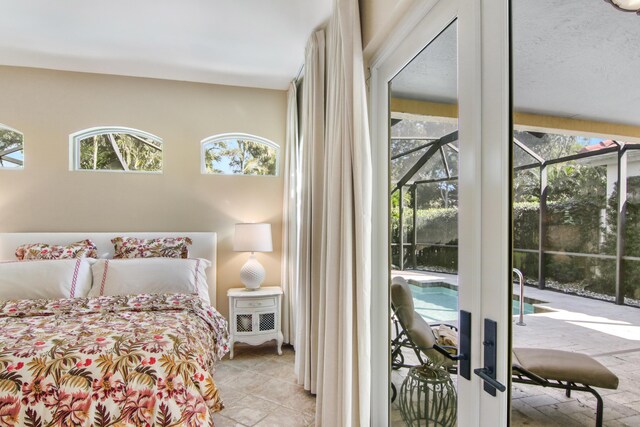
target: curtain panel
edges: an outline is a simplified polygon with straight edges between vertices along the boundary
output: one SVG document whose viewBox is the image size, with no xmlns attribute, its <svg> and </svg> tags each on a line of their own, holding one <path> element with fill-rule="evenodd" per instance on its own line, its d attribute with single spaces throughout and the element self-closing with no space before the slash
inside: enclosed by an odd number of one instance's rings
<svg viewBox="0 0 640 427">
<path fill-rule="evenodd" d="M 301 142 L 300 155 L 300 252 L 298 289 L 296 309 L 295 369 L 298 381 L 305 389 L 317 394 L 318 348 L 318 330 L 320 283 L 320 270 L 321 264 L 320 249 L 323 238 L 322 223 L 322 202 L 324 190 L 323 174 L 324 162 L 324 140 L 325 38 L 324 31 L 320 30 L 313 34 L 307 44 L 305 54 L 304 74 L 302 86 Z"/>
<path fill-rule="evenodd" d="M 283 300 L 282 331 L 285 343 L 295 344 L 295 308 L 297 297 L 297 290 L 299 263 L 298 185 L 299 167 L 298 108 L 297 90 L 295 81 L 290 84 L 288 94 L 286 141 L 286 150 L 284 168 L 284 193 L 283 214 L 283 249 L 281 281 L 284 295 Z"/>
<path fill-rule="evenodd" d="M 306 50 L 303 94 L 301 160 L 300 271 L 297 308 L 296 371 L 299 380 L 308 389 L 317 394 L 316 424 L 328 426 L 370 426 L 370 361 L 371 181 L 371 159 L 358 5 L 355 0 L 338 0 L 325 32 L 319 30 L 311 37 Z"/>
</svg>

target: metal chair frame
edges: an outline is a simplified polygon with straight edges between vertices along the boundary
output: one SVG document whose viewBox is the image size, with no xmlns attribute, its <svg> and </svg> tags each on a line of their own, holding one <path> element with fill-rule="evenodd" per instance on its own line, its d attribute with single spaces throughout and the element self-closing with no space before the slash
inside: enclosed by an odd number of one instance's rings
<svg viewBox="0 0 640 427">
<path fill-rule="evenodd" d="M 391 319 L 397 336 L 391 340 L 391 367 L 394 370 L 432 364 L 426 356 L 423 358 L 421 349 L 413 343 L 407 334 L 404 326 L 401 321 L 396 315 L 396 309 L 392 306 L 392 310 Z M 412 349 L 419 361 L 418 365 L 405 363 L 404 356 L 402 352 L 403 348 Z M 444 346 L 434 345 L 435 349 L 448 358 L 452 360 L 457 360 L 456 356 L 453 355 L 447 351 L 453 349 L 457 351 L 457 347 L 451 346 Z M 453 365 L 445 369 L 451 374 L 457 374 L 457 365 Z M 397 395 L 397 391 L 395 385 L 391 383 L 392 396 L 391 401 L 393 402 Z M 438 323 L 428 325 L 433 328 L 441 326 L 443 324 Z M 445 324 L 445 326 L 457 331 L 456 326 Z"/>
<path fill-rule="evenodd" d="M 603 423 L 603 400 L 599 393 L 593 388 L 586 384 L 579 385 L 573 382 L 554 380 L 548 380 L 516 364 L 512 364 L 512 382 L 517 383 L 562 389 L 565 390 L 566 397 L 571 397 L 571 391 L 582 391 L 590 393 L 597 399 L 596 419 L 596 427 L 602 427 Z"/>
</svg>

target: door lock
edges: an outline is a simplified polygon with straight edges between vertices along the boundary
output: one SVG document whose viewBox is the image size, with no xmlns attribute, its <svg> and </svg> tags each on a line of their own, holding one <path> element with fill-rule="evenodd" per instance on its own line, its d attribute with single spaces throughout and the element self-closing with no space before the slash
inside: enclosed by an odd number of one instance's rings
<svg viewBox="0 0 640 427">
<path fill-rule="evenodd" d="M 497 352 L 496 348 L 497 328 L 497 324 L 495 321 L 484 318 L 484 339 L 483 343 L 484 347 L 484 367 L 480 368 L 474 369 L 474 373 L 484 380 L 484 390 L 493 396 L 496 396 L 496 390 L 503 392 L 507 389 L 505 386 L 496 380 L 496 376 Z"/>
</svg>

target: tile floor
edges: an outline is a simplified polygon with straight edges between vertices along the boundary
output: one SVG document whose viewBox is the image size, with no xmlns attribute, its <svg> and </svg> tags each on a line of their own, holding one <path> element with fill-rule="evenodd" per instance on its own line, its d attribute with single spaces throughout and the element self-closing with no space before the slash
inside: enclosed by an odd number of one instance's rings
<svg viewBox="0 0 640 427">
<path fill-rule="evenodd" d="M 525 316 L 526 326 L 513 325 L 514 345 L 563 349 L 582 352 L 591 355 L 618 375 L 621 384 L 617 390 L 600 390 L 605 402 L 604 425 L 608 427 L 640 426 L 640 308 L 622 307 L 609 303 L 526 287 L 526 296 L 543 300 L 554 311 Z M 283 356 L 276 355 L 274 342 L 255 347 L 237 344 L 234 360 L 225 359 L 219 364 L 215 377 L 226 406 L 222 412 L 214 416 L 216 426 L 304 426 L 315 425 L 315 397 L 296 384 L 293 372 L 294 354 L 292 347 L 283 347 Z M 512 425 L 532 427 L 561 426 L 593 426 L 595 422 L 595 400 L 590 394 L 577 392 L 567 399 L 561 390 L 515 384 L 512 390 Z M 393 426 L 404 426 L 395 400 L 391 416 Z M 401 371 L 393 371 L 392 380 L 399 389 L 405 374 Z M 452 277 L 434 277 L 433 280 L 456 280 Z"/>
<path fill-rule="evenodd" d="M 526 326 L 513 326 L 513 346 L 552 348 L 585 353 L 593 357 L 614 372 L 621 379 L 617 390 L 599 390 L 604 400 L 604 425 L 608 427 L 631 426 L 640 426 L 640 309 L 626 306 L 619 306 L 605 302 L 526 287 L 525 296 L 547 301 L 542 306 L 552 308 L 551 312 L 525 315 Z M 512 391 L 512 425 L 532 427 L 561 426 L 595 426 L 595 399 L 591 394 L 574 392 L 571 398 L 566 398 L 563 391 L 534 386 L 514 384 Z M 392 406 L 392 426 L 404 426 L 396 401 Z M 429 273 L 428 281 L 445 281 L 455 283 L 455 276 L 434 274 Z M 398 389 L 407 373 L 404 369 L 392 373 L 392 380 Z M 410 279 L 418 280 L 420 276 L 409 272 Z"/>
<path fill-rule="evenodd" d="M 234 359 L 230 360 L 227 355 L 218 365 L 214 376 L 226 408 L 214 416 L 215 427 L 267 426 L 272 427 L 305 427 L 315 424 L 315 397 L 298 385 L 294 375 L 294 353 L 291 346 L 282 346 L 283 354 L 278 356 L 275 349 L 275 342 L 271 342 L 258 346 L 249 346 L 236 343 Z"/>
</svg>

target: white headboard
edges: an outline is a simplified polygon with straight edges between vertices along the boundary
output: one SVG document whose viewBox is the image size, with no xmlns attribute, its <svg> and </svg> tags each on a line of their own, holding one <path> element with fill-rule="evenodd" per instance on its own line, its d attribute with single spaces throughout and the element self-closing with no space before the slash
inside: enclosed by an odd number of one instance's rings
<svg viewBox="0 0 640 427">
<path fill-rule="evenodd" d="M 56 232 L 52 233 L 38 232 L 27 232 L 23 233 L 0 233 L 0 260 L 15 260 L 15 249 L 22 244 L 31 243 L 43 243 L 59 245 L 65 245 L 85 239 L 91 239 L 97 247 L 100 258 L 113 258 L 114 249 L 111 239 L 118 236 L 134 237 L 148 239 L 166 237 L 186 236 L 191 238 L 193 243 L 189 248 L 189 257 L 194 258 L 203 258 L 211 261 L 212 265 L 207 271 L 207 279 L 212 306 L 216 307 L 216 264 L 217 234 L 213 232 Z"/>
</svg>

